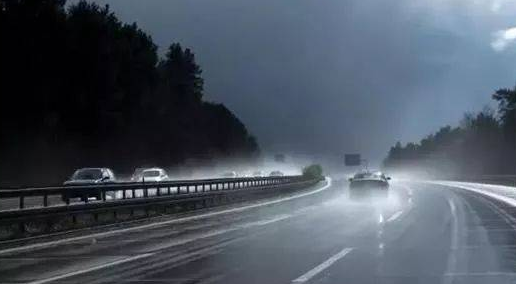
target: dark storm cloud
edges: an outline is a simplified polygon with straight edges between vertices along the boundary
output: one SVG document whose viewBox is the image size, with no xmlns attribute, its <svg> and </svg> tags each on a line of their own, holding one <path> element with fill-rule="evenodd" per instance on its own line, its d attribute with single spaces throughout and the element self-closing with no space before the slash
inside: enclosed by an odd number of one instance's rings
<svg viewBox="0 0 516 284">
<path fill-rule="evenodd" d="M 204 70 L 207 99 L 223 102 L 238 115 L 255 135 L 264 150 L 333 155 L 349 152 L 362 152 L 373 159 L 380 160 L 389 146 L 399 139 L 403 141 L 417 139 L 444 124 L 456 123 L 465 111 L 479 110 L 490 101 L 489 95 L 498 87 L 511 86 L 516 82 L 515 57 L 511 34 L 502 31 L 516 25 L 514 4 L 510 1 L 496 0 L 474 1 L 425 0 L 421 1 L 336 0 L 332 1 L 306 0 L 267 0 L 257 1 L 235 0 L 120 0 L 107 2 L 124 21 L 136 22 L 153 36 L 162 49 L 172 42 L 180 42 L 194 50 Z"/>
</svg>

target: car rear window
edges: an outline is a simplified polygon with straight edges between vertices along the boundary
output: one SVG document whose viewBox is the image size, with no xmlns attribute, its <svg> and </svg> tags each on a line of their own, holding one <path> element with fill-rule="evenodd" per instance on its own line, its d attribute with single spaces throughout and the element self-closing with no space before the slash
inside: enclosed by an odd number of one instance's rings
<svg viewBox="0 0 516 284">
<path fill-rule="evenodd" d="M 156 170 L 153 170 L 149 171 L 144 171 L 143 174 L 144 177 L 156 177 L 160 176 L 160 171 Z"/>
<path fill-rule="evenodd" d="M 102 171 L 99 169 L 82 169 L 84 170 L 79 170 L 73 175 L 73 179 L 76 180 L 94 180 L 102 178 Z"/>
</svg>

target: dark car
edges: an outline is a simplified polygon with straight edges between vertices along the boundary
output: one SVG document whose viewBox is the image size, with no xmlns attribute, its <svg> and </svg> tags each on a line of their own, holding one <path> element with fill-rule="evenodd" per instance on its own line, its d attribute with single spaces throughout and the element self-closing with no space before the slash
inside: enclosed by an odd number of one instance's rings
<svg viewBox="0 0 516 284">
<path fill-rule="evenodd" d="M 349 179 L 349 189 L 350 197 L 369 196 L 388 196 L 389 183 L 390 177 L 386 177 L 384 173 L 378 172 L 372 172 L 366 171 L 355 174 L 352 178 Z"/>
<path fill-rule="evenodd" d="M 89 197 L 94 197 L 98 200 L 102 199 L 101 198 L 101 191 L 94 188 L 74 188 L 74 186 L 79 186 L 98 185 L 114 183 L 116 180 L 115 176 L 112 170 L 108 168 L 82 168 L 75 171 L 71 178 L 64 183 L 65 186 L 70 186 L 62 196 L 62 201 L 67 202 L 72 198 L 81 198 L 82 201 L 86 201 Z"/>
</svg>

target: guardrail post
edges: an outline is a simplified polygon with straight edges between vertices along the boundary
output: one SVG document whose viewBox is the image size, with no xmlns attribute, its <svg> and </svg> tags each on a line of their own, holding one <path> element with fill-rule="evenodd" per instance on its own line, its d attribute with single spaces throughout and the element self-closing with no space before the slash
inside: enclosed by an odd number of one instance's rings
<svg viewBox="0 0 516 284">
<path fill-rule="evenodd" d="M 24 197 L 23 195 L 19 197 L 19 208 L 22 209 L 24 208 Z"/>
<path fill-rule="evenodd" d="M 122 198 L 125 199 L 126 199 L 126 190 L 124 189 L 123 191 Z"/>
<path fill-rule="evenodd" d="M 147 198 L 148 196 L 148 188 L 146 187 L 145 186 L 143 192 L 144 190 L 143 194 L 144 192 L 144 197 Z"/>
<path fill-rule="evenodd" d="M 136 189 L 133 188 L 132 191 L 132 198 L 135 198 L 137 196 L 135 195 Z"/>
<path fill-rule="evenodd" d="M 43 198 L 43 206 L 46 207 L 48 206 L 48 196 L 46 193 Z"/>
<path fill-rule="evenodd" d="M 21 220 L 18 224 L 19 230 L 19 232 L 22 236 L 25 232 L 25 223 L 22 221 Z"/>
</svg>

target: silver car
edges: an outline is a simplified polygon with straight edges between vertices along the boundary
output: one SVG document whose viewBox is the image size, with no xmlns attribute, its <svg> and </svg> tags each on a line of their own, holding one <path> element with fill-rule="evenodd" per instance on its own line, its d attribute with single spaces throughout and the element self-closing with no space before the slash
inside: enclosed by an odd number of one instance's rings
<svg viewBox="0 0 516 284">
<path fill-rule="evenodd" d="M 165 170 L 161 168 L 147 168 L 149 169 L 145 169 L 141 172 L 141 176 L 139 180 L 141 182 L 159 182 L 168 180 L 169 178 Z"/>
</svg>

